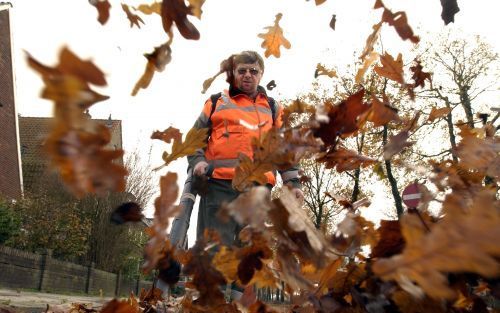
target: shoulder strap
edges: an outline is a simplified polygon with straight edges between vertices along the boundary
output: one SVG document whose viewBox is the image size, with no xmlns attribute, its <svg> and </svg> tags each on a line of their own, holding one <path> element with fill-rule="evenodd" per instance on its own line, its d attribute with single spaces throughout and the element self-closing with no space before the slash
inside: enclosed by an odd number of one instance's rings
<svg viewBox="0 0 500 313">
<path fill-rule="evenodd" d="M 210 113 L 208 118 L 208 122 L 211 127 L 211 117 L 213 114 L 216 108 L 216 104 L 219 98 L 220 98 L 222 94 L 220 91 L 219 93 L 213 94 L 212 94 L 210 98 L 212 104 Z M 268 101 L 271 111 L 273 123 L 273 125 L 275 124 L 276 116 L 276 102 L 274 98 L 270 97 L 268 97 Z"/>
<path fill-rule="evenodd" d="M 271 97 L 268 97 L 268 102 L 271 110 L 273 123 L 274 126 L 277 117 L 276 116 L 277 112 L 276 103 L 275 99 Z"/>
</svg>

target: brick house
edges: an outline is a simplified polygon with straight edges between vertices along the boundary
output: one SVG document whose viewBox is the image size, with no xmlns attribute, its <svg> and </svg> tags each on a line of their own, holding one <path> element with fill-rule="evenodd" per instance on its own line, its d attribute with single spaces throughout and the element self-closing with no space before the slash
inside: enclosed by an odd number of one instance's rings
<svg viewBox="0 0 500 313">
<path fill-rule="evenodd" d="M 7 199 L 18 199 L 22 194 L 23 185 L 21 168 L 18 123 L 15 99 L 15 91 L 12 56 L 10 10 L 12 6 L 8 3 L 0 2 L 0 123 L 1 127 L 0 134 L 0 197 Z"/>
</svg>

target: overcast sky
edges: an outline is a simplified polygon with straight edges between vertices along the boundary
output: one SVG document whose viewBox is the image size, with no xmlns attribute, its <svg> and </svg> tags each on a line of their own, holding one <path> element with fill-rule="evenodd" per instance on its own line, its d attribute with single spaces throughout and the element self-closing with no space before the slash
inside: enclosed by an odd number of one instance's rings
<svg viewBox="0 0 500 313">
<path fill-rule="evenodd" d="M 273 78 L 278 86 L 269 94 L 277 99 L 292 98 L 309 88 L 314 79 L 313 75 L 318 62 L 341 67 L 354 62 L 353 53 L 359 53 L 372 29 L 372 25 L 380 20 L 381 10 L 372 10 L 374 0 L 329 0 L 317 7 L 313 0 L 207 0 L 204 5 L 202 19 L 190 18 L 201 32 L 200 41 L 190 41 L 183 38 L 176 32 L 172 48 L 172 61 L 162 73 L 156 73 L 150 86 L 135 97 L 130 96 L 134 84 L 143 73 L 146 61 L 143 55 L 167 40 L 159 16 L 141 16 L 147 25 L 131 29 L 119 2 L 111 0 L 111 17 L 104 27 L 97 22 L 97 11 L 85 0 L 76 1 L 60 0 L 14 0 L 12 12 L 13 40 L 18 112 L 24 116 L 51 116 L 52 103 L 38 97 L 43 84 L 36 73 L 27 68 L 23 51 L 27 51 L 44 64 L 55 65 L 59 49 L 65 45 L 82 58 L 91 60 L 107 74 L 108 86 L 98 91 L 111 97 L 108 101 L 97 104 L 89 110 L 93 118 L 106 118 L 111 114 L 113 119 L 122 119 L 124 148 L 128 151 L 139 149 L 146 156 L 152 142 L 149 138 L 152 131 L 173 126 L 186 133 L 198 115 L 206 98 L 226 87 L 225 78 L 219 77 L 205 95 L 200 93 L 203 81 L 217 72 L 221 60 L 233 53 L 243 50 L 255 50 L 262 53 L 261 39 L 257 37 L 264 27 L 272 25 L 276 14 L 283 13 L 280 24 L 292 46 L 290 50 L 282 50 L 280 59 L 272 57 L 266 60 L 266 70 L 262 81 L 264 85 Z M 499 51 L 500 43 L 498 38 L 500 1 L 495 0 L 457 0 L 461 10 L 455 17 L 454 27 L 465 33 L 480 34 Z M 440 0 L 384 0 L 385 5 L 392 11 L 405 10 L 416 34 L 424 36 L 428 32 L 435 34 L 445 29 L 441 16 Z M 393 29 L 384 24 L 382 36 L 385 48 L 393 55 L 413 47 L 410 43 L 401 41 Z M 178 171 L 182 185 L 187 162 L 180 159 L 163 171 Z M 166 146 L 159 142 L 153 145 L 153 165 L 161 165 L 161 152 Z M 378 215 L 383 206 L 377 207 L 375 198 L 370 214 Z M 329 29 L 331 14 L 336 14 L 336 30 Z M 123 1 L 130 5 L 137 5 L 148 1 Z"/>
</svg>

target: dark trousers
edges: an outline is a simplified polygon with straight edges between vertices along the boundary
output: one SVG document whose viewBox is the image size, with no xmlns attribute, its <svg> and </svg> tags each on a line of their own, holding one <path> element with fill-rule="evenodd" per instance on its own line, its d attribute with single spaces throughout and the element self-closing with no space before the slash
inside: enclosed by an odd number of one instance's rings
<svg viewBox="0 0 500 313">
<path fill-rule="evenodd" d="M 208 184 L 207 193 L 200 198 L 197 226 L 197 240 L 202 239 L 205 229 L 211 229 L 215 230 L 219 233 L 222 243 L 227 246 L 235 245 L 239 245 L 238 234 L 242 228 L 232 217 L 226 222 L 218 218 L 218 212 L 221 206 L 225 202 L 230 202 L 236 198 L 237 198 L 240 193 L 232 188 L 231 180 L 213 179 L 209 179 Z"/>
</svg>

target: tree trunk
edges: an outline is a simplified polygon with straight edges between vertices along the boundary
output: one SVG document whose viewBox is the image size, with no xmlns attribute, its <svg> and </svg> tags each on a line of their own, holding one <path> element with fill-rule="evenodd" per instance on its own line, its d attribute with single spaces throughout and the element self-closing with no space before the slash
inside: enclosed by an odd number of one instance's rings
<svg viewBox="0 0 500 313">
<path fill-rule="evenodd" d="M 458 162 L 458 159 L 456 155 L 456 146 L 457 148 L 456 142 L 456 138 L 454 132 L 454 127 L 453 123 L 452 112 L 450 111 L 445 118 L 448 127 L 449 137 L 451 147 L 451 151 L 452 157 L 454 162 Z M 451 109 L 450 103 L 449 102 L 447 97 L 445 101 L 447 108 Z"/>
<path fill-rule="evenodd" d="M 474 124 L 472 107 L 470 99 L 468 92 L 469 91 L 469 87 L 468 86 L 464 86 L 460 88 L 460 101 L 466 115 L 468 127 L 474 128 Z"/>
<path fill-rule="evenodd" d="M 354 185 L 351 197 L 351 202 L 354 202 L 358 200 L 359 192 L 359 181 L 361 170 L 360 168 L 359 168 L 355 170 L 354 175 Z M 357 150 L 358 154 L 362 154 L 362 152 L 364 145 L 365 133 L 361 133 L 361 142 L 358 141 Z"/>
<path fill-rule="evenodd" d="M 391 187 L 391 191 L 393 196 L 396 208 L 397 216 L 398 214 L 398 219 L 402 216 L 403 212 L 402 200 L 398 190 L 397 181 L 393 175 L 392 172 L 391 160 L 386 160 L 385 163 L 387 174 L 388 179 Z M 387 126 L 384 126 L 383 135 L 383 144 L 385 145 L 387 142 L 388 130 Z"/>
</svg>

